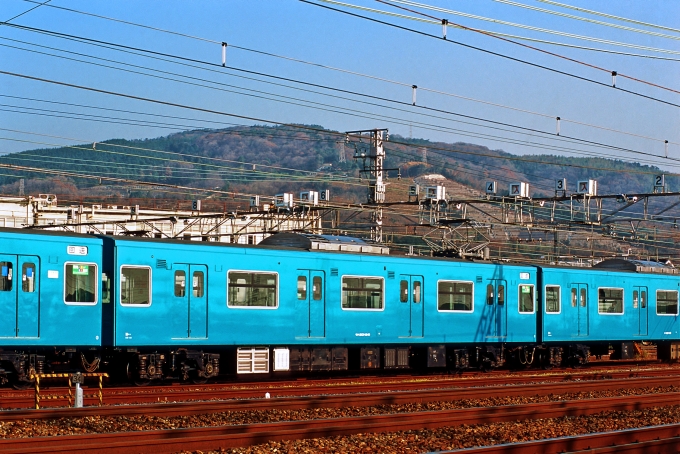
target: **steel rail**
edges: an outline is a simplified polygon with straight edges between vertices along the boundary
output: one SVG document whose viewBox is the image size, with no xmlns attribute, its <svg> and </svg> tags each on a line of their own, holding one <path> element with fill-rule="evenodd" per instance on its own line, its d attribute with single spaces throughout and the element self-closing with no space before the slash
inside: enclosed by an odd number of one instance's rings
<svg viewBox="0 0 680 454">
<path fill-rule="evenodd" d="M 187 450 L 206 450 L 254 445 L 271 441 L 339 436 L 361 433 L 390 432 L 417 429 L 433 429 L 456 426 L 569 416 L 591 415 L 607 411 L 628 411 L 657 406 L 666 406 L 671 402 L 680 402 L 680 393 L 668 393 L 600 399 L 554 402 L 525 405 L 477 408 L 341 418 L 199 428 L 145 431 L 88 435 L 75 435 L 48 437 L 18 438 L 0 440 L 0 452 L 10 454 L 26 453 L 97 452 L 111 454 L 136 453 L 145 451 L 145 447 L 156 453 L 169 453 Z"/>
<path fill-rule="evenodd" d="M 672 424 L 632 429 L 575 436 L 497 445 L 459 450 L 441 451 L 440 454 L 450 453 L 469 454 L 531 454 L 538 453 L 549 454 L 556 453 L 611 454 L 619 453 L 632 454 L 645 454 L 649 453 L 662 454 L 677 454 L 680 446 L 680 424 Z"/>
<path fill-rule="evenodd" d="M 104 405 L 113 405 L 186 401 L 195 400 L 263 398 L 266 392 L 273 396 L 300 396 L 398 391 L 431 389 L 464 388 L 543 383 L 562 383 L 655 377 L 680 376 L 680 369 L 654 370 L 634 369 L 626 371 L 616 372 L 538 375 L 529 375 L 496 377 L 489 375 L 478 378 L 452 378 L 427 380 L 391 381 L 380 383 L 359 383 L 349 380 L 342 381 L 276 382 L 255 385 L 247 388 L 230 385 L 199 385 L 175 387 L 171 386 L 120 388 L 112 388 L 104 389 Z M 27 391 L 11 392 L 0 393 L 0 408 L 5 409 L 27 408 L 33 406 L 34 396 Z M 66 399 L 51 399 L 42 401 L 43 406 L 66 406 Z M 97 399 L 90 395 L 86 395 L 85 404 L 94 405 Z M 50 388 L 49 394 L 63 394 L 60 388 Z M 91 394 L 92 390 L 84 387 L 86 394 Z"/>
<path fill-rule="evenodd" d="M 658 377 L 639 379 L 613 380 L 602 382 L 582 382 L 500 386 L 479 388 L 455 389 L 441 389 L 414 391 L 330 395 L 320 396 L 284 397 L 232 400 L 217 400 L 194 402 L 170 403 L 157 403 L 146 405 L 129 405 L 75 408 L 62 408 L 42 410 L 11 410 L 0 412 L 0 421 L 5 422 L 31 419 L 78 418 L 92 416 L 110 417 L 115 416 L 184 416 L 209 413 L 276 409 L 283 410 L 292 410 L 322 408 L 363 407 L 381 405 L 400 405 L 418 403 L 482 399 L 521 396 L 537 396 L 556 395 L 577 392 L 589 392 L 646 387 L 664 387 L 677 385 L 678 381 L 677 377 Z M 680 392 L 666 394 L 674 397 L 675 401 L 669 402 L 680 402 Z"/>
</svg>

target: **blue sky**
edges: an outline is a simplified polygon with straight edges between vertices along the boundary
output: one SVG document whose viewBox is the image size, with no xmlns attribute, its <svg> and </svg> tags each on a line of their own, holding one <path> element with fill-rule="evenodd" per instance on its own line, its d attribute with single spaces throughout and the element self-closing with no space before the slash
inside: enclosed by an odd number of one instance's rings
<svg viewBox="0 0 680 454">
<path fill-rule="evenodd" d="M 398 5 L 469 27 L 536 39 L 679 60 L 671 61 L 604 53 L 526 41 L 518 41 L 605 69 L 599 70 L 470 31 L 448 27 L 447 41 L 372 22 L 295 0 L 156 1 L 144 0 L 95 1 L 53 0 L 48 5 L 64 7 L 202 38 L 194 39 L 44 6 L 13 20 L 13 24 L 170 54 L 213 64 L 193 63 L 196 67 L 162 61 L 12 27 L 0 25 L 0 70 L 130 95 L 272 121 L 317 124 L 339 131 L 389 127 L 390 133 L 442 141 L 476 143 L 518 154 L 598 155 L 652 163 L 676 172 L 674 163 L 666 160 L 663 140 L 669 140 L 669 156 L 680 159 L 680 94 L 617 76 L 617 86 L 658 100 L 645 98 L 457 45 L 452 40 L 607 84 L 612 82 L 610 70 L 680 92 L 680 32 L 616 20 L 533 0 L 519 0 L 515 3 L 665 35 L 659 36 L 595 24 L 491 0 L 425 1 L 421 3 L 491 19 L 486 21 L 404 4 Z M 64 144 L 162 136 L 182 129 L 223 127 L 257 122 L 156 104 L 0 74 L 0 153 Z M 637 1 L 563 0 L 567 4 L 661 26 L 680 28 L 680 3 L 663 0 Z M 321 4 L 439 36 L 443 27 L 317 1 Z M 639 48 L 622 47 L 504 25 L 503 21 L 632 45 Z M 0 22 L 36 5 L 22 0 L 0 0 Z M 561 135 L 619 147 L 608 149 L 545 137 L 527 130 L 555 132 L 559 115 Z M 376 0 L 347 0 L 349 4 L 416 17 L 425 17 Z M 453 116 L 451 112 L 525 128 L 519 133 L 511 128 Z M 337 71 L 256 53 L 244 48 L 341 69 Z M 313 87 L 309 83 L 396 101 L 401 104 Z M 308 83 L 304 85 L 250 74 L 250 81 L 240 69 Z M 117 70 L 104 65 L 153 74 L 186 81 L 191 84 Z M 239 70 L 221 68 L 221 41 L 227 41 L 227 65 Z M 140 119 L 158 122 L 157 126 L 126 124 Z M 57 58 L 40 52 L 86 60 L 92 64 Z M 410 106 L 413 85 L 417 85 L 417 107 Z M 77 114 L 90 120 L 57 117 Z M 91 115 L 120 118 L 106 122 Z M 654 155 L 625 152 L 621 148 Z M 670 51 L 659 52 L 639 46 Z"/>
</svg>

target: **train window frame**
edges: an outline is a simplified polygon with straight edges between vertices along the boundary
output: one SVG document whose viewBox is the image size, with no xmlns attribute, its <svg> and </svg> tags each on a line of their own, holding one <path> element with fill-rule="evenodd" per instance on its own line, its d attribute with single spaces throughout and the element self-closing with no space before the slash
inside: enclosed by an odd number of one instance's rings
<svg viewBox="0 0 680 454">
<path fill-rule="evenodd" d="M 121 307 L 130 308 L 146 308 L 152 305 L 153 292 L 152 290 L 153 280 L 153 272 L 151 266 L 138 265 L 122 264 L 119 268 L 119 275 L 118 298 L 118 303 Z M 122 300 L 122 278 L 123 268 L 144 269 L 148 270 L 148 303 L 124 303 Z"/>
<path fill-rule="evenodd" d="M 96 306 L 99 301 L 99 288 L 101 279 L 99 275 L 98 264 L 93 262 L 84 262 L 68 261 L 64 263 L 63 273 L 62 288 L 63 290 L 62 297 L 64 304 L 76 306 Z M 94 267 L 94 298 L 94 302 L 76 302 L 67 300 L 67 288 L 66 284 L 68 275 L 66 267 L 74 265 L 85 265 L 89 267 Z"/>
<path fill-rule="evenodd" d="M 298 275 L 296 288 L 297 288 L 297 300 L 301 300 L 302 301 L 307 300 L 308 287 L 307 286 L 307 276 L 305 275 Z M 300 285 L 304 283 L 304 288 Z"/>
<path fill-rule="evenodd" d="M 275 271 L 261 271 L 237 269 L 229 269 L 226 274 L 226 304 L 228 309 L 243 310 L 277 310 L 280 305 L 280 297 L 279 293 L 280 289 L 279 280 L 279 273 Z M 246 273 L 252 275 L 258 274 L 261 275 L 273 275 L 275 278 L 274 289 L 275 305 L 271 306 L 253 305 L 238 305 L 230 304 L 230 279 L 229 277 L 230 273 Z"/>
<path fill-rule="evenodd" d="M 680 292 L 677 290 L 657 289 L 655 294 L 656 300 L 656 315 L 661 316 L 676 316 L 680 313 L 678 311 L 680 304 L 680 299 L 679 301 Z M 676 310 L 675 313 L 659 313 L 659 292 L 672 293 L 676 293 L 676 302 L 675 306 Z"/>
<path fill-rule="evenodd" d="M 173 277 L 173 296 L 176 298 L 186 298 L 187 280 L 187 273 L 185 269 L 174 270 Z M 181 276 L 182 280 L 178 280 Z"/>
<path fill-rule="evenodd" d="M 544 290 L 544 305 L 546 314 L 554 315 L 561 314 L 561 310 L 562 306 L 561 301 L 561 286 L 553 284 L 546 284 Z M 557 288 L 557 303 L 558 311 L 548 311 L 548 305 L 547 296 L 548 294 L 547 289 L 550 288 Z M 571 298 L 571 293 L 570 296 Z"/>
<path fill-rule="evenodd" d="M 534 284 L 518 284 L 518 312 L 521 314 L 534 314 L 536 311 L 536 295 L 535 288 Z M 522 310 L 522 287 L 531 287 L 531 298 L 532 308 L 530 311 Z"/>
<path fill-rule="evenodd" d="M 625 293 L 624 288 L 618 287 L 597 287 L 598 309 L 598 314 L 608 316 L 620 316 L 624 314 L 625 310 Z M 620 312 L 606 311 L 602 311 L 603 302 L 600 295 L 600 291 L 607 291 L 607 290 L 611 291 L 612 290 L 621 291 Z M 611 295 L 609 298 L 612 299 Z"/>
<path fill-rule="evenodd" d="M 475 286 L 473 281 L 455 280 L 445 279 L 441 279 L 437 281 L 437 308 L 438 312 L 451 313 L 473 313 L 475 309 L 475 300 L 474 296 L 475 290 Z M 470 309 L 442 309 L 440 299 L 440 283 L 448 284 L 446 283 L 457 284 L 469 284 L 471 288 L 470 295 Z M 450 304 L 450 307 L 453 307 L 454 302 L 444 303 L 445 304 Z"/>
<path fill-rule="evenodd" d="M 3 275 L 2 281 L 4 285 L 0 289 L 1 292 L 9 292 L 13 291 L 14 285 L 14 274 L 15 276 L 14 267 L 14 262 L 10 261 L 0 261 L 0 267 L 7 267 L 6 279 Z"/>
<path fill-rule="evenodd" d="M 375 312 L 380 312 L 384 311 L 386 306 L 385 291 L 385 278 L 381 276 L 359 275 L 342 275 L 340 281 L 341 292 L 340 293 L 340 304 L 341 310 L 346 311 Z M 344 307 L 343 301 L 347 298 L 345 296 L 344 283 L 346 278 L 379 280 L 381 282 L 380 303 L 380 308 L 366 308 Z"/>
</svg>

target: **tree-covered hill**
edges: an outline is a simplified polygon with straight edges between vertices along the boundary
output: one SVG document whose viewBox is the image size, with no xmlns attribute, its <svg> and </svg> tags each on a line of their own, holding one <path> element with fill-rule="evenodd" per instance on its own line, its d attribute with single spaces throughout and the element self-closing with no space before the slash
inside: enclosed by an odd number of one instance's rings
<svg viewBox="0 0 680 454">
<path fill-rule="evenodd" d="M 272 127 L 266 126 L 239 127 L 217 130 L 193 130 L 145 140 L 128 140 L 116 139 L 94 144 L 82 144 L 59 148 L 33 150 L 1 156 L 0 163 L 5 167 L 0 178 L 0 194 L 15 195 L 19 192 L 19 178 L 25 179 L 25 194 L 54 193 L 74 196 L 122 194 L 116 187 L 136 188 L 135 182 L 147 182 L 193 188 L 268 194 L 303 188 L 318 189 L 329 186 L 329 179 L 348 183 L 359 177 L 359 162 L 352 159 L 356 148 L 344 142 L 344 135 L 319 126 L 297 125 Z M 534 195 L 550 195 L 554 193 L 554 179 L 566 178 L 571 191 L 578 180 L 598 179 L 599 194 L 640 193 L 652 191 L 652 175 L 663 173 L 655 167 L 602 158 L 578 158 L 549 155 L 515 156 L 502 151 L 462 142 L 451 144 L 393 136 L 385 143 L 387 155 L 386 167 L 399 167 L 404 178 L 411 179 L 420 175 L 436 173 L 482 191 L 486 181 L 498 180 L 500 192 L 507 192 L 508 182 L 529 181 Z M 357 179 L 355 184 L 334 185 L 334 195 L 356 202 L 365 200 L 365 186 Z M 133 189 L 137 197 L 168 197 L 168 189 L 156 190 Z M 680 189 L 677 177 L 666 177 L 670 189 Z M 111 181 L 106 178 L 120 178 L 122 182 Z M 176 191 L 186 198 L 185 191 Z"/>
</svg>

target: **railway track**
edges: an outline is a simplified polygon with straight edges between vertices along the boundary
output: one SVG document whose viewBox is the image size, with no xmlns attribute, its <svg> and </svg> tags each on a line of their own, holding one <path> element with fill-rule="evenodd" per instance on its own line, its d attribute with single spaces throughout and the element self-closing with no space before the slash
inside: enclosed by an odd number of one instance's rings
<svg viewBox="0 0 680 454">
<path fill-rule="evenodd" d="M 584 371 L 564 373 L 519 373 L 512 375 L 495 376 L 491 374 L 476 375 L 471 377 L 449 377 L 443 378 L 421 377 L 404 377 L 374 378 L 377 382 L 368 382 L 366 378 L 356 379 L 310 380 L 279 382 L 268 382 L 263 384 L 193 385 L 105 388 L 104 393 L 104 405 L 169 403 L 176 402 L 263 398 L 267 392 L 272 397 L 313 396 L 336 394 L 353 394 L 394 391 L 420 391 L 426 389 L 468 388 L 523 384 L 589 382 L 617 380 L 635 378 L 680 376 L 680 368 L 668 368 L 652 369 L 621 366 L 616 368 L 602 371 Z M 34 408 L 34 391 L 0 391 L 0 408 L 5 409 Z M 63 398 L 49 399 L 50 395 L 67 395 L 67 388 L 60 387 L 42 389 L 47 397 L 42 400 L 41 407 L 67 406 L 67 400 Z M 98 401 L 91 388 L 85 388 L 85 406 L 97 405 Z"/>
<path fill-rule="evenodd" d="M 134 432 L 50 437 L 17 438 L 0 440 L 0 453 L 37 453 L 84 452 L 123 453 L 151 452 L 166 453 L 190 450 L 214 450 L 230 447 L 249 446 L 274 440 L 303 439 L 348 435 L 369 432 L 383 432 L 406 431 L 414 428 L 431 429 L 508 421 L 515 421 L 589 415 L 612 411 L 620 412 L 667 405 L 671 402 L 680 402 L 680 393 L 668 393 L 567 401 L 548 402 L 525 405 L 516 405 L 366 416 L 284 422 L 181 429 L 141 431 Z M 84 417 L 79 412 L 65 411 L 72 417 Z"/>
<path fill-rule="evenodd" d="M 568 452 L 572 454 L 643 454 L 647 453 L 664 454 L 677 454 L 680 444 L 680 424 L 665 425 L 624 430 L 570 437 L 566 437 L 509 444 L 500 444 L 492 446 L 465 449 L 465 454 L 534 454 L 539 452 L 544 454 Z M 449 453 L 461 453 L 460 449 L 450 451 L 441 451 L 442 454 Z"/>
</svg>

